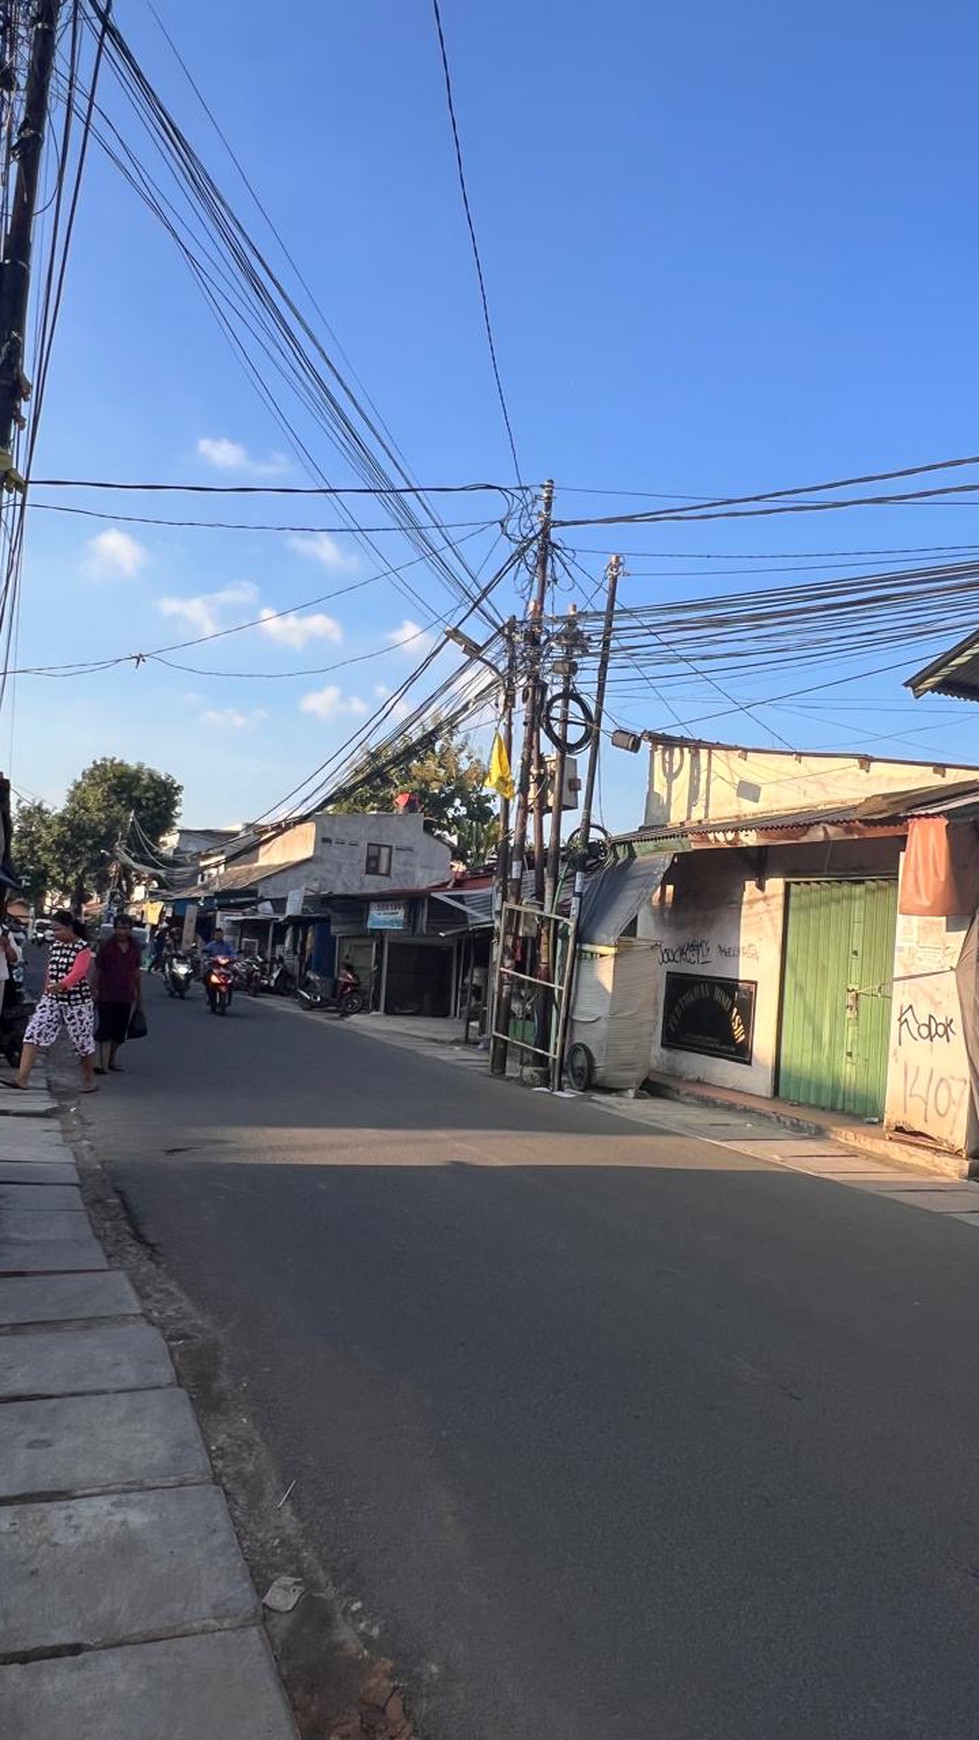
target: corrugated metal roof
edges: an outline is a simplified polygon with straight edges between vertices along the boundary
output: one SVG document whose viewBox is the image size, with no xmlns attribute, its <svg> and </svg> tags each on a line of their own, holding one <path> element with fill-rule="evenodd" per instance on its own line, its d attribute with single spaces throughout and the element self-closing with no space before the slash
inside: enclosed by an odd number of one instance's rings
<svg viewBox="0 0 979 1740">
<path fill-rule="evenodd" d="M 311 854 L 302 858 L 275 864 L 254 863 L 229 867 L 212 880 L 189 891 L 191 897 L 257 888 L 264 882 L 276 876 L 287 873 L 313 861 Z"/>
<path fill-rule="evenodd" d="M 905 685 L 917 699 L 928 693 L 970 701 L 979 701 L 979 629 L 971 633 L 906 681 Z"/>
<path fill-rule="evenodd" d="M 906 791 L 873 795 L 865 799 L 784 810 L 705 819 L 642 829 L 617 837 L 620 843 L 643 842 L 652 843 L 707 834 L 739 834 L 757 832 L 790 832 L 825 825 L 857 824 L 867 828 L 889 826 L 918 814 L 942 814 L 947 809 L 960 810 L 972 801 L 979 805 L 979 785 L 978 781 L 957 781 L 944 786 L 917 787 Z"/>
</svg>

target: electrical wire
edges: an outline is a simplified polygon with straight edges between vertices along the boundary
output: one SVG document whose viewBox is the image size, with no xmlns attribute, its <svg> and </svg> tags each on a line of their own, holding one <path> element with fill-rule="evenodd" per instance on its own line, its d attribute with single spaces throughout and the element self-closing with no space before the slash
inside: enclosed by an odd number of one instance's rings
<svg viewBox="0 0 979 1740">
<path fill-rule="evenodd" d="M 492 370 L 517 481 L 521 483 L 521 472 L 510 415 L 503 387 L 490 315 L 487 291 L 468 190 L 454 99 L 453 88 L 439 0 L 432 0 L 459 184 L 478 284 L 485 330 Z"/>
</svg>

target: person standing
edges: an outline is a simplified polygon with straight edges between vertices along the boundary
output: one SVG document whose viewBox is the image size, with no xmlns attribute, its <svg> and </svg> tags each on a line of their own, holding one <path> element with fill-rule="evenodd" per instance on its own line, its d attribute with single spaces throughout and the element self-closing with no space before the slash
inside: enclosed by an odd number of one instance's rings
<svg viewBox="0 0 979 1740">
<path fill-rule="evenodd" d="M 121 1072 L 121 1067 L 116 1060 L 119 1049 L 125 1043 L 134 1009 L 142 1004 L 140 952 L 134 939 L 132 919 L 127 914 L 116 914 L 112 936 L 101 944 L 96 955 L 94 987 L 96 1014 L 96 1033 L 99 1050 L 99 1061 L 94 1073 Z"/>
<path fill-rule="evenodd" d="M 80 1060 L 83 1080 L 82 1092 L 98 1091 L 93 1077 L 95 1047 L 92 993 L 88 977 L 92 964 L 92 953 L 83 937 L 77 934 L 72 914 L 65 909 L 54 914 L 51 924 L 51 941 L 44 990 L 26 1030 L 17 1080 L 4 1084 L 24 1091 L 29 1085 L 31 1073 L 39 1051 L 50 1049 L 64 1028 Z"/>
</svg>

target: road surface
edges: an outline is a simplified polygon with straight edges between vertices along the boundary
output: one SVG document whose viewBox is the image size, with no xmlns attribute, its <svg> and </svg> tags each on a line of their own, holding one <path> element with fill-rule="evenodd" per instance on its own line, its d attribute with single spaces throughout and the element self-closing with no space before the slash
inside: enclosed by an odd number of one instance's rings
<svg viewBox="0 0 979 1740">
<path fill-rule="evenodd" d="M 350 1601 L 360 1601 L 409 1684 L 424 1740 L 975 1740 L 979 1716 L 979 1236 L 965 1225 L 615 1118 L 582 1102 L 559 1101 L 366 1037 L 363 1031 L 274 1002 L 244 1002 L 223 1022 L 207 1015 L 198 988 L 187 1004 L 171 1003 L 149 984 L 150 1040 L 126 1049 L 127 1071 L 82 1105 L 115 1182 L 176 1280 L 222 1336 L 228 1362 L 319 1554 Z"/>
</svg>

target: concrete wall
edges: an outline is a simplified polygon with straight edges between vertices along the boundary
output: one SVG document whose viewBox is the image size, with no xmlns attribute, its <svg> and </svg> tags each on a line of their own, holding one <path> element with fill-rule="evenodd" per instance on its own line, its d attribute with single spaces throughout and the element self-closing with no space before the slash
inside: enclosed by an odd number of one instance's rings
<svg viewBox="0 0 979 1740">
<path fill-rule="evenodd" d="M 732 849 L 696 850 L 676 857 L 673 887 L 664 887 L 650 908 L 640 914 L 639 934 L 656 942 L 651 959 L 657 982 L 651 1065 L 653 1071 L 769 1096 L 776 1090 L 786 882 L 792 879 L 897 875 L 901 840 L 891 838 L 791 845 L 769 848 L 763 886 L 758 888 L 749 855 Z M 666 972 L 747 980 L 756 984 L 752 1061 L 750 1065 L 662 1046 L 660 1042 Z"/>
<path fill-rule="evenodd" d="M 383 899 L 390 890 L 427 887 L 449 881 L 451 870 L 450 848 L 426 832 L 422 815 L 381 812 L 349 815 L 324 814 L 315 819 L 315 865 L 308 866 L 322 892 L 371 894 Z M 391 876 L 368 876 L 365 869 L 367 844 L 391 845 Z"/>
<path fill-rule="evenodd" d="M 639 935 L 654 940 L 649 963 L 657 979 L 651 1069 L 689 1080 L 702 1081 L 767 1096 L 774 1092 L 784 898 L 784 880 L 770 876 L 763 891 L 755 888 L 743 859 L 735 851 L 691 853 L 677 860 L 675 886 L 663 888 L 651 907 L 640 914 Z M 660 1044 L 666 973 L 688 974 L 693 980 L 702 975 L 751 980 L 757 982 L 752 1062 L 748 1065 L 665 1047 Z"/>
<path fill-rule="evenodd" d="M 954 970 L 969 923 L 969 919 L 915 917 L 898 914 L 890 1045 L 884 1125 L 889 1129 L 923 1135 L 956 1153 L 974 1152 L 975 1136 L 966 1052 Z"/>
<path fill-rule="evenodd" d="M 778 751 L 743 750 L 735 746 L 655 743 L 651 746 L 645 820 L 647 826 L 799 809 L 812 805 L 857 801 L 880 794 L 933 786 L 940 791 L 943 786 L 979 777 L 979 768 L 912 763 L 872 757 L 796 755 Z"/>
</svg>

